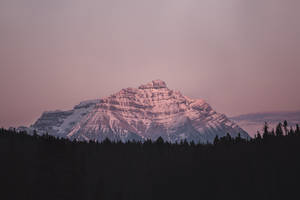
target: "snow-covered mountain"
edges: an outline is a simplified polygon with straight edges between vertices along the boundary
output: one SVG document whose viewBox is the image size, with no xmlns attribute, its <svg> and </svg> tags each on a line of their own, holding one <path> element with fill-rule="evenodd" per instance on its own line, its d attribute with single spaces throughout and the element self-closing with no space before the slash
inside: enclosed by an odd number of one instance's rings
<svg viewBox="0 0 300 200">
<path fill-rule="evenodd" d="M 230 119 L 235 122 L 252 136 L 258 132 L 256 131 L 260 131 L 260 133 L 262 133 L 264 124 L 266 122 L 268 123 L 270 130 L 275 129 L 276 125 L 280 122 L 283 123 L 285 119 L 286 120 L 287 120 L 289 126 L 295 127 L 296 124 L 300 124 L 300 111 L 289 111 L 285 112 L 273 112 L 255 113 L 240 115 L 235 117 L 231 117 Z"/>
<path fill-rule="evenodd" d="M 30 128 L 31 130 L 35 129 L 39 133 L 48 133 L 55 136 L 81 140 L 96 140 L 101 141 L 107 138 L 114 141 L 143 140 L 150 139 L 155 140 L 160 136 L 165 140 L 172 142 L 184 140 L 199 142 L 212 142 L 216 135 L 223 136 L 229 132 L 234 138 L 240 133 L 242 137 L 246 138 L 250 136 L 242 129 L 224 115 L 216 112 L 203 99 L 192 99 L 185 96 L 179 92 L 168 89 L 166 83 L 160 80 L 156 80 L 136 88 L 131 88 L 123 89 L 117 93 L 105 98 L 89 101 L 82 102 L 71 110 L 67 111 L 61 111 L 45 112 Z"/>
</svg>

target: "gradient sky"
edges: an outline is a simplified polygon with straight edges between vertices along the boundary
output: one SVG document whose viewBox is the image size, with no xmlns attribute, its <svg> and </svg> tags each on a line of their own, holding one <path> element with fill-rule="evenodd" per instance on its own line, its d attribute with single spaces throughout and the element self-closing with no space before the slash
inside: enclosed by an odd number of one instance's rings
<svg viewBox="0 0 300 200">
<path fill-rule="evenodd" d="M 196 98 L 202 98 L 208 101 L 217 111 L 231 116 L 243 113 L 282 110 L 300 110 L 300 11 L 300 0 L 119 0 L 0 0 L 0 126 L 29 125 L 39 117 L 44 110 L 69 109 L 82 100 L 93 99 L 107 96 L 125 87 L 137 87 L 141 84 L 158 78 L 167 82 L 169 88 L 179 90 L 185 95 Z"/>
</svg>

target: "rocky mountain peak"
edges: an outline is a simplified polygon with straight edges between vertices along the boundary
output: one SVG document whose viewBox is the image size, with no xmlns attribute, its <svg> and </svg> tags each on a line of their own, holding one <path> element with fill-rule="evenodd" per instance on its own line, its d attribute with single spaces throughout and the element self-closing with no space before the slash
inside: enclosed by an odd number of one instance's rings
<svg viewBox="0 0 300 200">
<path fill-rule="evenodd" d="M 158 80 L 153 80 L 153 81 L 146 84 L 144 84 L 140 86 L 139 85 L 139 89 L 154 89 L 167 88 L 167 86 L 165 82 L 161 80 L 157 79 Z"/>
<path fill-rule="evenodd" d="M 247 133 L 224 115 L 218 113 L 212 109 L 210 105 L 201 99 L 194 99 L 184 96 L 180 92 L 169 89 L 164 81 L 160 80 L 155 80 L 136 88 L 126 88 L 108 97 L 96 100 L 82 102 L 69 111 L 60 111 L 44 113 L 32 127 L 40 132 L 46 132 L 52 135 L 80 140 L 96 140 L 101 141 L 107 138 L 111 140 L 118 141 L 138 140 L 143 141 L 148 139 L 155 140 L 160 137 L 167 141 L 174 142 L 178 142 L 185 139 L 189 141 L 200 142 L 212 142 L 216 135 L 221 137 L 229 133 L 235 138 L 239 132 L 243 138 L 249 137 Z"/>
</svg>

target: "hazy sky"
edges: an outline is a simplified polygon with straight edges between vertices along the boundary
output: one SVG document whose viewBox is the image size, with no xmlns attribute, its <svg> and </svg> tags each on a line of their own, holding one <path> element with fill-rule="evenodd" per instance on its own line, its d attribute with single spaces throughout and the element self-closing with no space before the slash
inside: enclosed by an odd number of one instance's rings
<svg viewBox="0 0 300 200">
<path fill-rule="evenodd" d="M 125 87 L 137 87 L 141 84 L 158 78 L 167 82 L 169 88 L 179 90 L 185 95 L 196 98 L 202 98 L 208 101 L 216 110 L 229 116 L 251 112 L 282 110 L 300 110 L 300 0 L 119 0 L 0 0 L 0 126 L 29 125 L 39 117 L 44 110 L 68 109 L 83 100 L 105 97 Z"/>
</svg>

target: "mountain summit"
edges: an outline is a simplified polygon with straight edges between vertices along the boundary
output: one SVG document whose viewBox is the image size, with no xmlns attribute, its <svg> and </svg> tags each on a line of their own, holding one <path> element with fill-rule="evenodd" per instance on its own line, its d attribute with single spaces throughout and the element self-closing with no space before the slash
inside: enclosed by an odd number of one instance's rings
<svg viewBox="0 0 300 200">
<path fill-rule="evenodd" d="M 148 139 L 155 140 L 160 137 L 167 141 L 176 142 L 183 140 L 198 142 L 212 142 L 216 135 L 223 136 L 229 133 L 232 137 L 236 137 L 240 133 L 244 139 L 250 136 L 237 125 L 228 119 L 224 114 L 220 114 L 214 111 L 208 103 L 201 99 L 192 99 L 185 96 L 179 92 L 168 89 L 166 83 L 160 80 L 155 80 L 135 88 L 126 88 L 108 97 L 100 99 L 82 102 L 71 110 L 67 111 L 63 111 L 45 112 L 30 128 L 31 130 L 35 129 L 39 133 L 48 133 L 55 136 L 81 140 L 96 140 L 101 141 L 107 138 L 114 141 L 123 141 L 134 140 L 143 141 Z"/>
<path fill-rule="evenodd" d="M 139 89 L 156 89 L 163 88 L 167 88 L 167 86 L 165 82 L 161 80 L 155 80 L 147 84 L 143 85 L 140 86 Z"/>
</svg>

